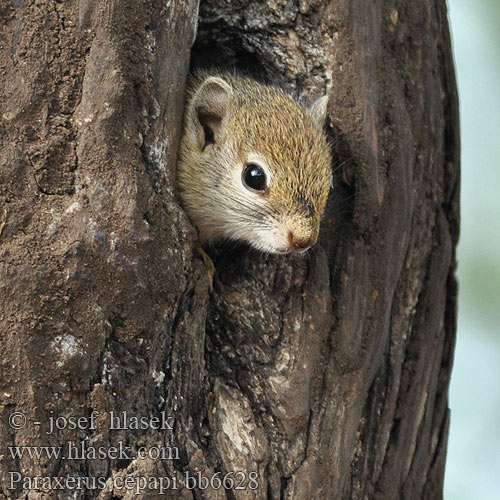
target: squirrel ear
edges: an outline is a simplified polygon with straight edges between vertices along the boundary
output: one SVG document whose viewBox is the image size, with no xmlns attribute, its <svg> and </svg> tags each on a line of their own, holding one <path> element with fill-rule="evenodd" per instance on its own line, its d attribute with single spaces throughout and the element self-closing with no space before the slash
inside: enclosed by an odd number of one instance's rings
<svg viewBox="0 0 500 500">
<path fill-rule="evenodd" d="M 201 150 L 205 149 L 207 145 L 216 143 L 222 138 L 228 119 L 232 89 L 230 85 L 220 77 L 207 77 L 202 83 L 194 95 L 190 111 L 190 117 L 193 128 L 194 137 Z"/>
<path fill-rule="evenodd" d="M 318 99 L 310 106 L 309 110 L 316 120 L 317 120 L 321 127 L 323 127 L 327 116 L 328 95 L 324 95 L 324 96 Z"/>
</svg>

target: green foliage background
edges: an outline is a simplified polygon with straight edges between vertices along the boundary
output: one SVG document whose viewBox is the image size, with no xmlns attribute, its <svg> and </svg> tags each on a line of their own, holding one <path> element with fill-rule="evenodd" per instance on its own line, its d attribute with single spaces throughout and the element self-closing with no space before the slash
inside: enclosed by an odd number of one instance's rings
<svg viewBox="0 0 500 500">
<path fill-rule="evenodd" d="M 500 0 L 448 0 L 460 97 L 462 141 L 462 182 L 461 195 L 462 211 L 461 234 L 458 252 L 459 304 L 458 339 L 450 392 L 451 422 L 445 483 L 445 500 L 487 500 L 500 498 L 500 74 Z"/>
</svg>

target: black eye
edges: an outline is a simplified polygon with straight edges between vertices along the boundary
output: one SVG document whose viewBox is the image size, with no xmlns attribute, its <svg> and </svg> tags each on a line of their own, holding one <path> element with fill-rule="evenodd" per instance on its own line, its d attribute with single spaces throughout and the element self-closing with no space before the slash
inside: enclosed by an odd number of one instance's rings
<svg viewBox="0 0 500 500">
<path fill-rule="evenodd" d="M 266 190 L 266 176 L 262 168 L 258 164 L 250 163 L 246 165 L 243 171 L 243 176 L 242 174 L 243 181 L 246 187 L 256 191 L 263 192 Z"/>
</svg>

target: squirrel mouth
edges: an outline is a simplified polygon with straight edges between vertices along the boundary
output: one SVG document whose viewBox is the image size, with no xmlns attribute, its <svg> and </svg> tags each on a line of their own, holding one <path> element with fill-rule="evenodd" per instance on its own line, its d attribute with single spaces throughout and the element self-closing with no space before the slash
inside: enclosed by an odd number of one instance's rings
<svg viewBox="0 0 500 500">
<path fill-rule="evenodd" d="M 286 254 L 290 253 L 290 249 L 285 247 L 286 248 L 280 247 L 282 248 L 276 248 L 274 249 L 275 253 L 280 254 Z"/>
</svg>

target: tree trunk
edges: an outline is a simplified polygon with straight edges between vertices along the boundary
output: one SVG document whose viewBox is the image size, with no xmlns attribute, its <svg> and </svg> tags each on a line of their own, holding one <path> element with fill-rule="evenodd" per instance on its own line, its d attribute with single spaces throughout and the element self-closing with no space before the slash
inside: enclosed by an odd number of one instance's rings
<svg viewBox="0 0 500 500">
<path fill-rule="evenodd" d="M 458 232 L 459 152 L 457 99 L 445 1 L 277 0 L 257 1 L 197 0 L 72 2 L 14 0 L 2 4 L 0 126 L 0 286 L 1 372 L 0 497 L 9 499 L 70 498 L 87 499 L 152 498 L 212 500 L 441 499 L 449 416 L 447 396 L 455 336 L 456 299 L 455 248 Z M 263 255 L 242 247 L 223 251 L 214 259 L 217 269 L 212 293 L 204 265 L 193 251 L 196 233 L 175 197 L 175 166 L 190 53 L 193 65 L 235 66 L 282 86 L 311 101 L 328 90 L 331 133 L 338 165 L 319 244 L 304 257 Z"/>
</svg>

